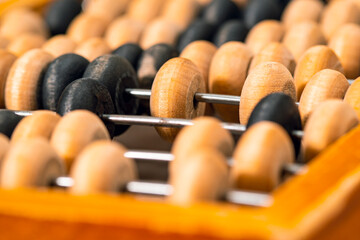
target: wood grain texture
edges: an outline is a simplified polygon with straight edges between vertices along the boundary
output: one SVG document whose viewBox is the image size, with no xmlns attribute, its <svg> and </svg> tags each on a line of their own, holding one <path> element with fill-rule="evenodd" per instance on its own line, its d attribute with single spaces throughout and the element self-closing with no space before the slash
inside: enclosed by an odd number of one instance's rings
<svg viewBox="0 0 360 240">
<path fill-rule="evenodd" d="M 10 69 L 12 65 L 16 59 L 16 56 L 9 52 L 5 50 L 0 49 L 0 107 L 3 108 L 5 107 L 5 88 L 7 79 Z"/>
<path fill-rule="evenodd" d="M 359 99 L 360 93 L 360 77 L 356 79 L 355 80 L 352 84 L 351 84 L 346 93 L 344 99 L 344 101 L 351 105 L 352 107 L 356 112 L 360 120 L 360 97 Z"/>
<path fill-rule="evenodd" d="M 57 35 L 47 40 L 42 47 L 42 49 L 51 54 L 56 58 L 64 54 L 71 53 L 75 49 L 77 44 L 66 35 Z"/>
</svg>

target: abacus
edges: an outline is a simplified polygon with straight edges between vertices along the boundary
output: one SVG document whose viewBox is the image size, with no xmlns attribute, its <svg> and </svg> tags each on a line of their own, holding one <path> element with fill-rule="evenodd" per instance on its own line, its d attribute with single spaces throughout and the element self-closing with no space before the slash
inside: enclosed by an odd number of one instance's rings
<svg viewBox="0 0 360 240">
<path fill-rule="evenodd" d="M 76 0 L 10 1 L 0 4 L 0 82 L 0 143 L 0 217 L 1 239 L 39 238 L 44 239 L 100 238 L 157 239 L 356 239 L 359 234 L 358 222 L 360 190 L 359 147 L 360 141 L 358 87 L 360 80 L 360 6 L 357 0 L 323 2 L 319 0 L 250 0 L 246 1 L 214 0 L 90 0 L 81 2 Z M 154 126 L 160 137 L 171 143 L 171 151 L 161 152 L 150 149 L 127 149 L 114 138 L 126 132 L 131 125 Z M 162 177 L 152 176 L 156 181 L 143 178 L 142 163 L 159 167 Z"/>
</svg>

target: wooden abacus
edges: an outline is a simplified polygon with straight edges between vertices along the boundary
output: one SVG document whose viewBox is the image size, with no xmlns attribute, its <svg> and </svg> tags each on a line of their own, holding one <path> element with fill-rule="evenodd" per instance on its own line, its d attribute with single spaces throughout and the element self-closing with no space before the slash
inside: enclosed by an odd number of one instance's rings
<svg viewBox="0 0 360 240">
<path fill-rule="evenodd" d="M 0 110 L 0 163 L 2 167 L 0 178 L 0 239 L 67 239 L 71 238 L 184 239 L 356 239 L 359 234 L 360 162 L 360 139 L 358 91 L 360 64 L 360 13 L 357 0 L 333 1 L 326 6 L 318 0 L 296 0 L 288 4 L 280 22 L 273 20 L 259 21 L 271 17 L 282 8 L 271 0 L 258 0 L 247 4 L 243 22 L 239 21 L 224 24 L 228 19 L 237 18 L 236 5 L 229 1 L 215 1 L 203 9 L 202 19 L 191 24 L 201 6 L 209 1 L 181 0 L 89 1 L 83 12 L 74 19 L 76 10 L 61 21 L 71 24 L 66 35 L 56 36 L 45 42 L 48 35 L 43 20 L 32 11 L 21 9 L 8 13 L 0 28 L 0 45 L 7 48 L 0 52 L 0 76 L 5 94 L 0 94 L 0 103 L 11 111 Z M 129 151 L 109 138 L 127 130 L 128 125 L 154 125 L 161 137 L 173 142 L 172 153 Z M 170 183 L 137 182 L 137 170 L 131 158 L 159 160 L 169 162 Z M 38 7 L 48 4 L 48 0 L 40 1 L 9 1 L 0 5 L 0 13 L 10 5 Z M 243 124 L 222 122 L 212 117 L 200 117 L 206 112 L 209 116 L 215 112 L 224 120 Z M 42 88 L 42 104 L 49 110 L 31 111 L 39 108 L 39 84 Z M 219 48 L 209 42 L 211 28 L 220 27 L 213 39 Z M 62 33 L 62 26 L 52 25 L 52 35 Z M 136 115 L 138 104 L 144 114 L 150 110 L 152 117 Z M 246 131 L 236 145 L 230 133 L 238 135 Z M 178 47 L 181 51 L 179 59 L 174 44 L 181 31 Z M 245 41 L 246 28 L 254 25 Z M 239 6 L 244 6 L 244 1 L 233 1 Z M 299 14 L 298 9 L 307 9 L 306 14 Z M 23 25 L 17 23 L 16 18 L 24 19 Z M 294 175 L 284 180 L 283 173 Z M 226 14 L 215 10 L 222 6 Z M 271 13 L 259 10 L 261 5 Z M 128 42 L 140 43 L 145 50 L 134 44 Z M 315 46 L 328 42 L 330 46 Z M 127 193 L 116 193 L 123 188 Z M 140 85 L 152 90 L 139 89 Z"/>
</svg>

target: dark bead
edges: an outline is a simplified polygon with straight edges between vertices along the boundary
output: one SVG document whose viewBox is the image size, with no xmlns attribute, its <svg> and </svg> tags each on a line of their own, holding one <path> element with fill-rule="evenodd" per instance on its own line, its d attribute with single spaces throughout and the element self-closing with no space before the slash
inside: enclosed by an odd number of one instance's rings
<svg viewBox="0 0 360 240">
<path fill-rule="evenodd" d="M 0 113 L 0 132 L 10 138 L 15 128 L 19 122 L 22 118 L 22 117 L 16 114 L 12 111 L 6 110 L 1 110 Z"/>
<path fill-rule="evenodd" d="M 89 61 L 83 57 L 76 54 L 66 54 L 61 56 L 60 56 L 51 62 L 45 74 L 42 86 L 42 103 L 44 108 L 54 111 L 57 109 L 57 104 L 62 92 L 68 84 L 69 84 L 73 81 L 78 79 L 82 77 L 84 72 L 88 65 Z"/>
<path fill-rule="evenodd" d="M 88 110 L 92 112 L 101 117 L 104 114 L 113 114 L 115 111 L 113 103 L 109 92 L 105 86 L 98 81 L 90 78 L 81 78 L 70 83 L 64 90 L 60 98 L 59 103 L 57 108 L 57 112 L 62 116 L 71 111 L 79 109 L 83 109 Z M 115 124 L 109 121 L 108 122 L 104 122 L 109 132 L 112 137 L 114 136 Z"/>
<path fill-rule="evenodd" d="M 223 44 L 230 41 L 239 41 L 244 42 L 248 32 L 248 30 L 242 20 L 229 20 L 229 21 L 223 24 L 219 29 L 215 35 L 213 41 L 215 45 L 219 47 Z"/>
<path fill-rule="evenodd" d="M 139 88 L 139 85 L 135 71 L 131 65 L 126 59 L 116 55 L 112 55 L 108 54 L 99 57 L 89 64 L 83 76 L 85 78 L 90 78 L 95 79 L 106 86 L 110 94 L 114 104 L 116 113 L 119 114 L 129 115 L 133 115 L 137 113 L 139 104 L 139 99 L 128 94 L 124 89 L 131 88 Z M 123 125 L 116 125 L 115 135 L 118 135 L 127 130 L 129 126 Z"/>
<path fill-rule="evenodd" d="M 141 47 L 137 44 L 131 43 L 127 43 L 114 50 L 112 53 L 119 56 L 124 58 L 128 60 L 131 64 L 135 70 L 137 70 L 138 62 L 141 55 L 143 51 Z"/>
<path fill-rule="evenodd" d="M 247 126 L 247 128 L 256 123 L 262 121 L 271 121 L 279 124 L 284 127 L 289 134 L 293 142 L 296 156 L 298 156 L 300 149 L 301 143 L 301 139 L 292 135 L 291 132 L 294 130 L 302 130 L 301 118 L 297 107 L 294 100 L 289 96 L 283 93 L 273 93 L 263 98 L 256 106 L 250 116 Z"/>
<path fill-rule="evenodd" d="M 204 20 L 198 19 L 193 22 L 181 35 L 178 42 L 178 46 L 177 48 L 180 52 L 189 44 L 194 41 L 199 40 L 204 40 L 211 41 L 215 32 L 216 32 L 216 27 L 213 25 L 209 23 Z"/>
<path fill-rule="evenodd" d="M 255 26 L 255 25 L 261 21 L 268 19 L 274 19 L 279 20 L 281 16 L 281 13 L 282 9 L 280 3 L 275 0 L 253 0 L 249 1 L 245 8 L 244 13 L 244 20 L 247 28 L 250 29 Z"/>
<path fill-rule="evenodd" d="M 45 15 L 45 20 L 47 24 L 52 35 L 62 34 L 66 33 L 66 31 L 69 25 L 72 21 L 81 11 L 81 5 L 79 1 L 73 0 L 56 0 L 58 1 L 54 1 L 49 7 L 48 10 Z"/>
<path fill-rule="evenodd" d="M 225 22 L 230 19 L 240 18 L 242 15 L 241 11 L 238 8 L 236 4 L 229 0 L 213 0 L 212 2 L 205 7 L 202 13 L 202 19 L 215 26 L 219 26 Z"/>
</svg>

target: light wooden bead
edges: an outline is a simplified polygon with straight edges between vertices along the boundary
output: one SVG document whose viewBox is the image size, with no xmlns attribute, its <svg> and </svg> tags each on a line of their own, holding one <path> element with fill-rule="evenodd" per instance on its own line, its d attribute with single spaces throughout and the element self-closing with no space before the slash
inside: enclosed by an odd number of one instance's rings
<svg viewBox="0 0 360 240">
<path fill-rule="evenodd" d="M 155 117 L 174 118 L 181 118 L 190 119 L 204 115 L 205 107 L 205 103 L 194 103 L 194 96 L 197 92 L 201 93 L 206 91 L 204 81 L 202 75 L 194 63 L 187 59 L 183 58 L 173 58 L 168 61 L 161 67 L 156 76 L 152 86 L 150 101 L 150 105 L 151 115 Z M 157 127 L 156 129 L 163 138 L 169 141 L 173 141 L 179 130 L 174 128 Z"/>
<path fill-rule="evenodd" d="M 332 48 L 339 58 L 342 65 L 344 69 L 345 75 L 347 78 L 354 79 L 360 75 L 360 26 L 356 24 L 346 24 L 338 29 L 332 36 L 329 42 L 329 47 Z"/>
<path fill-rule="evenodd" d="M 56 35 L 48 40 L 42 47 L 42 49 L 51 54 L 56 58 L 62 55 L 73 52 L 76 47 L 77 44 L 67 36 L 65 35 Z"/>
<path fill-rule="evenodd" d="M 324 10 L 321 21 L 322 30 L 326 39 L 329 40 L 334 33 L 335 33 L 338 28 L 347 23 L 353 23 L 360 24 L 360 8 L 350 1 L 335 1 L 328 4 Z"/>
<path fill-rule="evenodd" d="M 144 49 L 146 49 L 156 44 L 163 43 L 164 43 L 175 46 L 178 36 L 180 33 L 180 31 L 177 25 L 163 18 L 159 18 L 150 22 L 145 29 L 142 34 L 140 42 L 140 46 Z"/>
<path fill-rule="evenodd" d="M 115 18 L 120 15 L 124 13 L 130 1 L 131 0 L 115 0 L 117 1 L 111 0 L 87 0 L 84 8 L 84 12 L 88 14 L 100 17 L 100 18 L 107 19 L 108 22 L 110 22 Z"/>
<path fill-rule="evenodd" d="M 258 65 L 251 71 L 246 79 L 241 95 L 241 101 L 239 111 L 240 124 L 247 124 L 248 120 L 252 111 L 260 100 L 266 96 L 272 93 L 276 92 L 280 92 L 284 93 L 288 95 L 295 100 L 296 96 L 294 81 L 291 74 L 285 66 L 279 63 L 273 62 L 265 62 Z"/>
<path fill-rule="evenodd" d="M 67 30 L 67 34 L 71 39 L 77 43 L 80 43 L 90 38 L 95 37 L 102 37 L 105 32 L 107 25 L 107 21 L 104 19 L 96 16 L 88 15 L 90 14 L 81 13 L 75 18 L 69 26 Z"/>
<path fill-rule="evenodd" d="M 286 131 L 279 125 L 273 122 L 263 121 L 251 126 L 243 135 L 239 141 L 234 152 L 234 164 L 231 170 L 231 182 L 235 188 L 257 191 L 264 191 L 268 192 L 273 190 L 279 185 L 281 176 L 282 169 L 285 164 L 293 163 L 295 161 L 294 156 L 294 149 L 290 138 Z"/>
<path fill-rule="evenodd" d="M 164 0 L 132 0 L 129 4 L 126 15 L 135 20 L 139 21 L 143 23 L 147 23 L 154 19 L 160 14 L 165 2 Z"/>
<path fill-rule="evenodd" d="M 344 101 L 351 105 L 354 110 L 356 111 L 359 118 L 360 120 L 360 81 L 360 77 L 358 77 L 350 86 L 347 91 L 344 98 Z"/>
<path fill-rule="evenodd" d="M 140 41 L 140 37 L 145 27 L 145 24 L 137 20 L 128 18 L 129 17 L 120 17 L 116 19 L 109 25 L 109 26 L 106 32 L 105 37 L 106 40 L 111 49 L 115 49 L 120 46 L 126 43 L 137 43 Z"/>
<path fill-rule="evenodd" d="M 296 92 L 297 100 L 299 101 L 304 88 L 309 81 L 312 77 L 314 75 L 318 72 L 324 69 L 331 69 L 336 70 L 344 74 L 343 68 L 338 58 L 334 52 L 330 48 L 326 46 L 314 46 L 309 49 L 303 54 L 298 63 L 296 67 L 294 76 L 296 88 Z"/>
<path fill-rule="evenodd" d="M 315 74 L 310 80 L 306 86 L 301 96 L 299 105 L 299 109 L 302 120 L 304 126 L 309 116 L 315 107 L 320 103 L 328 99 L 343 99 L 346 92 L 349 86 L 349 84 L 347 80 L 343 74 L 337 71 L 329 69 L 324 69 Z"/>
<path fill-rule="evenodd" d="M 249 72 L 255 67 L 259 64 L 265 62 L 277 62 L 283 64 L 290 72 L 293 75 L 295 68 L 296 64 L 294 58 L 292 54 L 285 46 L 286 45 L 276 42 L 272 42 L 265 46 L 259 53 L 255 55 L 251 62 L 249 69 Z"/>
<path fill-rule="evenodd" d="M 304 132 L 303 142 L 304 152 L 304 158 L 305 162 L 307 162 L 316 156 L 339 138 L 358 124 L 359 120 L 355 111 L 351 107 L 350 105 L 340 100 L 327 100 L 318 105 L 310 116 L 305 127 Z"/>
<path fill-rule="evenodd" d="M 186 161 L 182 163 L 181 167 L 176 170 L 177 171 L 175 176 L 170 176 L 170 183 L 173 188 L 173 194 L 169 197 L 169 201 L 176 204 L 185 205 L 189 205 L 196 202 L 213 201 L 223 197 L 228 188 L 228 169 L 225 158 L 222 154 L 211 148 L 202 148 L 190 155 Z"/>
<path fill-rule="evenodd" d="M 100 140 L 90 144 L 84 149 L 76 159 L 71 170 L 70 175 L 74 180 L 74 184 L 70 189 L 71 194 L 78 194 L 82 195 L 87 194 L 94 194 L 104 192 L 109 192 L 116 193 L 123 189 L 128 182 L 137 179 L 137 172 L 134 160 L 124 157 L 126 150 L 122 145 L 114 142 L 104 140 Z"/>
<path fill-rule="evenodd" d="M 304 53 L 307 50 L 311 47 L 317 45 L 325 44 L 325 39 L 321 31 L 319 24 L 315 22 L 311 22 L 307 21 L 308 22 L 301 22 L 292 26 L 286 33 L 283 40 L 284 45 L 288 48 L 293 55 L 297 63 L 300 58 Z"/>
<path fill-rule="evenodd" d="M 110 53 L 110 48 L 106 42 L 103 38 L 99 38 L 95 37 L 97 38 L 91 38 L 86 41 L 85 41 L 78 45 L 74 52 L 75 53 L 80 55 L 89 60 L 90 62 L 97 58 L 97 57 Z"/>
<path fill-rule="evenodd" d="M 205 148 L 210 148 L 215 150 L 227 157 L 230 157 L 232 154 L 234 146 L 234 142 L 232 137 L 230 133 L 221 126 L 221 122 L 215 118 L 209 117 L 200 117 L 195 119 L 194 120 L 194 125 L 185 127 L 180 131 L 173 144 L 171 151 L 175 157 L 174 161 L 170 162 L 170 174 L 176 174 L 178 167 L 183 161 L 187 161 L 189 156 L 195 151 Z"/>
<path fill-rule="evenodd" d="M 245 42 L 246 44 L 252 51 L 255 54 L 259 53 L 262 49 L 264 47 L 271 42 L 280 42 L 282 39 L 285 32 L 285 29 L 281 22 L 274 20 L 264 20 L 259 23 L 252 28 L 246 38 Z"/>
<path fill-rule="evenodd" d="M 30 139 L 39 138 L 41 137 L 49 141 L 54 129 L 61 118 L 57 113 L 51 111 L 45 110 L 41 110 L 39 111 L 35 111 L 33 114 L 22 119 L 15 128 L 11 138 L 11 143 L 13 144 L 23 140 Z"/>
<path fill-rule="evenodd" d="M 247 75 L 247 71 L 252 57 L 253 55 L 250 49 L 243 43 L 234 41 L 223 44 L 217 51 L 213 57 L 210 68 L 209 79 L 209 89 L 210 93 L 235 95 L 240 96 Z M 239 122 L 238 111 L 239 111 L 237 106 L 218 104 L 213 104 L 216 111 L 221 117 L 223 119 L 228 122 Z"/>
<path fill-rule="evenodd" d="M 0 108 L 4 108 L 5 106 L 5 87 L 9 71 L 16 59 L 16 56 L 9 52 L 5 50 L 0 49 Z"/>
<path fill-rule="evenodd" d="M 70 168 L 74 160 L 81 151 L 89 144 L 97 140 L 106 139 L 111 139 L 105 125 L 96 115 L 91 112 L 84 110 L 76 110 L 67 114 L 59 121 L 54 130 L 51 139 L 51 144 L 62 159 L 64 159 L 67 169 Z"/>
<path fill-rule="evenodd" d="M 185 30 L 190 24 L 196 16 L 198 11 L 198 6 L 196 1 L 194 0 L 167 0 L 162 11 L 162 15 L 161 16 L 167 20 L 175 24 L 179 27 L 181 31 Z"/>
<path fill-rule="evenodd" d="M 1 171 L 1 187 L 8 189 L 30 187 L 48 187 L 57 177 L 64 176 L 65 172 L 63 162 L 49 143 L 49 142 L 42 138 L 37 138 L 35 139 L 29 139 L 21 141 L 11 146 L 4 159 Z"/>
<path fill-rule="evenodd" d="M 7 48 L 7 50 L 18 56 L 20 56 L 32 49 L 39 48 L 43 47 L 42 46 L 46 41 L 46 40 L 43 36 L 36 34 L 28 33 L 24 33 L 26 34 L 23 34 L 11 41 Z"/>
<path fill-rule="evenodd" d="M 29 51 L 16 60 L 12 66 L 8 75 L 5 88 L 5 104 L 7 109 L 16 110 L 34 110 L 38 109 L 38 105 L 39 83 L 42 73 L 45 67 L 53 60 L 53 56 L 43 50 L 39 49 L 34 49 Z"/>
<path fill-rule="evenodd" d="M 2 20 L 2 23 L 0 29 L 0 35 L 4 36 L 10 40 L 15 39 L 19 36 L 24 33 L 29 33 L 38 34 L 46 38 L 49 35 L 47 27 L 44 21 L 41 16 L 37 13 L 25 8 L 16 8 L 6 14 Z"/>
<path fill-rule="evenodd" d="M 282 17 L 282 21 L 287 29 L 291 27 L 293 25 L 300 22 L 305 21 L 311 21 L 318 22 L 320 19 L 324 6 L 324 5 L 321 1 L 317 0 L 298 0 L 294 1 L 291 1 L 286 7 L 283 13 Z"/>
<path fill-rule="evenodd" d="M 0 134 L 0 187 L 1 185 L 1 171 L 4 157 L 10 147 L 10 142 L 7 136 L 1 133 Z"/>
<path fill-rule="evenodd" d="M 2 49 L 6 48 L 10 41 L 5 37 L 0 35 L 0 49 Z"/>
</svg>

